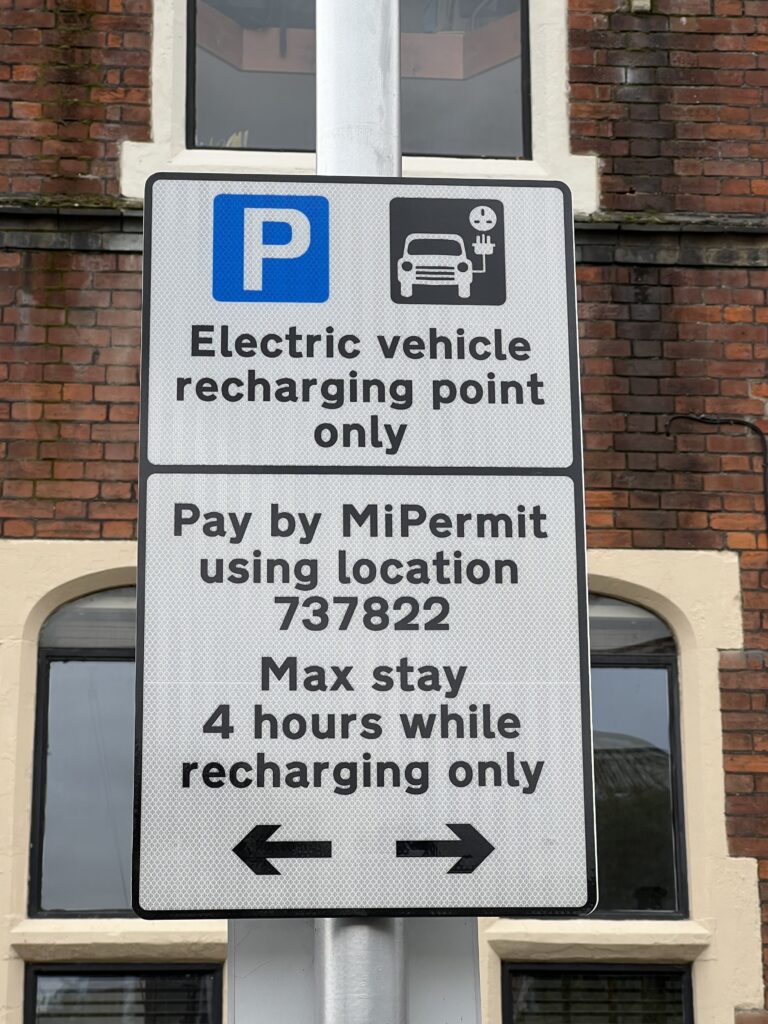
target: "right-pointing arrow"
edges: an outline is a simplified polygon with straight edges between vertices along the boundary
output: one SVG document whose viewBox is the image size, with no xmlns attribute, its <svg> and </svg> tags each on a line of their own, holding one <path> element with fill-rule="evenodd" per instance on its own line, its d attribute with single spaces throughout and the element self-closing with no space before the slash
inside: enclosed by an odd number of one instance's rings
<svg viewBox="0 0 768 1024">
<path fill-rule="evenodd" d="M 448 873 L 472 873 L 495 849 L 471 824 L 447 824 L 448 828 L 457 836 L 457 840 L 397 840 L 396 845 L 396 857 L 459 857 L 458 861 L 448 869 Z"/>
</svg>

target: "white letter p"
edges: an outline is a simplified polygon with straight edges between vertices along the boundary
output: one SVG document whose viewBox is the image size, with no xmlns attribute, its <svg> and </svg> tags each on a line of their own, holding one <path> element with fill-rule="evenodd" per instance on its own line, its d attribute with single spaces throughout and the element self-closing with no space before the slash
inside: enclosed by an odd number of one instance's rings
<svg viewBox="0 0 768 1024">
<path fill-rule="evenodd" d="M 296 209 L 284 208 L 262 208 L 246 207 L 244 211 L 244 249 L 243 288 L 248 291 L 261 291 L 263 287 L 263 263 L 265 259 L 295 259 L 301 256 L 307 251 L 310 241 L 310 221 L 304 213 Z M 263 239 L 265 223 L 274 223 L 287 224 L 292 232 L 289 242 L 278 244 L 265 244 Z"/>
</svg>

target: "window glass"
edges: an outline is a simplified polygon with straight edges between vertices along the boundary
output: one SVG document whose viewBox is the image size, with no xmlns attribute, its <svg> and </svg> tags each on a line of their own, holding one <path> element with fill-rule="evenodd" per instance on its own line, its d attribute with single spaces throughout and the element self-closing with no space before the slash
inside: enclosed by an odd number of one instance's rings
<svg viewBox="0 0 768 1024">
<path fill-rule="evenodd" d="M 675 837 L 671 764 L 669 701 L 669 670 L 664 667 L 594 667 L 592 671 L 593 724 L 599 894 L 598 911 L 676 911 L 680 909 L 675 864 Z"/>
<path fill-rule="evenodd" d="M 689 1024 L 688 1003 L 689 975 L 687 969 L 638 969 L 628 968 L 583 970 L 566 968 L 540 971 L 505 964 L 504 981 L 504 1024 L 657 1024 Z"/>
<path fill-rule="evenodd" d="M 589 594 L 589 625 L 591 650 L 593 654 L 619 653 L 630 655 L 675 654 L 675 643 L 671 630 L 666 623 L 651 612 L 639 606 L 604 596 Z"/>
<path fill-rule="evenodd" d="M 130 914 L 135 676 L 133 649 L 135 639 L 136 593 L 132 586 L 99 592 L 68 603 L 56 610 L 43 625 L 39 640 L 41 652 L 38 692 L 33 829 L 31 846 L 29 910 L 33 914 Z"/>
<path fill-rule="evenodd" d="M 525 20 L 521 0 L 401 0 L 401 99 L 403 152 L 409 154 L 490 157 L 522 157 L 526 155 L 524 42 Z"/>
<path fill-rule="evenodd" d="M 98 660 L 53 660 L 49 663 L 46 754 L 43 817 L 43 834 L 40 909 L 44 911 L 125 911 L 131 908 L 131 857 L 135 680 L 134 662 Z"/>
<path fill-rule="evenodd" d="M 589 603 L 590 640 L 592 655 L 592 693 L 599 898 L 597 913 L 617 914 L 685 912 L 681 810 L 676 804 L 676 774 L 681 769 L 675 762 L 677 722 L 671 717 L 674 700 L 675 641 L 668 625 L 646 608 L 611 598 L 590 594 Z"/>
<path fill-rule="evenodd" d="M 402 150 L 409 155 L 528 157 L 527 45 L 525 0 L 401 0 L 401 88 Z M 192 75 L 194 100 L 190 145 L 201 147 L 299 151 L 315 150 L 315 0 L 196 0 Z"/>
<path fill-rule="evenodd" d="M 69 972 L 41 970 L 34 971 L 30 993 L 32 1004 L 27 1006 L 25 1024 L 81 1024 L 86 1019 L 102 1024 L 187 1024 L 213 1024 L 221 1018 L 217 988 L 218 970 L 101 971 L 90 973 L 83 971 Z"/>
<path fill-rule="evenodd" d="M 136 621 L 136 592 L 133 586 L 98 592 L 67 603 L 55 611 L 46 621 L 41 630 L 39 642 L 41 648 L 117 648 L 132 649 L 135 643 Z"/>
</svg>

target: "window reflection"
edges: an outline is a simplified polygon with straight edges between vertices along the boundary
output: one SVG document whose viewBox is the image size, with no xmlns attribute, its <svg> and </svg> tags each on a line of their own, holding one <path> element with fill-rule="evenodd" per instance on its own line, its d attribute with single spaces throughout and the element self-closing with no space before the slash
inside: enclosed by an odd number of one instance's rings
<svg viewBox="0 0 768 1024">
<path fill-rule="evenodd" d="M 683 1024 L 686 1019 L 686 991 L 690 984 L 688 971 L 684 969 L 625 968 L 584 970 L 561 968 L 541 972 L 507 964 L 505 970 L 505 1024 L 631 1024 Z"/>
<path fill-rule="evenodd" d="M 135 972 L 95 973 L 51 973 L 40 971 L 35 978 L 34 1024 L 80 1024 L 84 1020 L 98 1021 L 102 1024 L 160 1024 L 213 1024 L 220 1016 L 214 1005 L 214 971 L 142 971 Z"/>
<path fill-rule="evenodd" d="M 593 654 L 619 654 L 633 657 L 653 655 L 674 655 L 676 650 L 674 639 L 668 624 L 646 609 L 614 598 L 589 594 L 589 625 L 591 650 Z"/>
<path fill-rule="evenodd" d="M 594 755 L 599 879 L 599 911 L 677 910 L 670 746 L 669 693 L 668 669 L 661 667 L 595 667 L 592 671 Z"/>
<path fill-rule="evenodd" d="M 528 156 L 526 81 L 527 46 L 524 0 L 401 0 L 401 103 L 403 151 L 408 154 L 508 158 Z M 194 90 L 195 100 L 193 144 L 200 147 L 300 151 L 315 150 L 315 0 L 196 0 Z"/>
<path fill-rule="evenodd" d="M 39 635 L 39 647 L 47 649 L 92 649 L 119 648 L 130 651 L 134 647 L 136 632 L 136 587 L 129 586 L 93 593 L 62 605 L 45 622 Z"/>
<path fill-rule="evenodd" d="M 135 679 L 133 661 L 51 661 L 50 666 L 47 723 L 48 738 L 45 771 L 42 866 L 40 909 L 44 911 L 123 911 L 131 909 L 131 852 Z"/>
</svg>

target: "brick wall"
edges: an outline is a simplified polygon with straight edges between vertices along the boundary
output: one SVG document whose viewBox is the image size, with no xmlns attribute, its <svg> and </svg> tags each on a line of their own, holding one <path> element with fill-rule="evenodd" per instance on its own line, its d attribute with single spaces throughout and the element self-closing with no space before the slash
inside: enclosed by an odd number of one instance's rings
<svg viewBox="0 0 768 1024">
<path fill-rule="evenodd" d="M 745 649 L 721 654 L 721 685 L 729 847 L 732 855 L 758 858 L 763 920 L 768 921 L 768 541 L 764 511 L 763 455 L 760 438 L 742 426 L 709 426 L 678 420 L 668 437 L 665 428 L 671 414 L 684 413 L 744 418 L 766 431 L 768 389 L 768 269 L 720 264 L 768 260 L 763 241 L 750 248 L 733 237 L 690 236 L 687 242 L 629 236 L 619 232 L 610 262 L 591 262 L 589 252 L 610 249 L 604 242 L 583 244 L 579 272 L 588 543 L 598 547 L 715 549 L 737 552 L 740 562 Z M 676 243 L 694 265 L 666 264 Z M 764 960 L 768 966 L 768 922 L 764 927 Z M 635 256 L 643 262 L 623 262 Z"/>
<path fill-rule="evenodd" d="M 768 916 L 768 545 L 764 515 L 762 460 L 759 440 L 740 426 L 713 427 L 679 421 L 669 437 L 664 430 L 671 414 L 686 413 L 745 417 L 768 429 L 768 253 L 759 238 L 749 245 L 732 235 L 657 235 L 636 231 L 594 231 L 582 226 L 577 232 L 580 327 L 589 544 L 596 547 L 714 549 L 737 551 L 741 560 L 745 649 L 722 654 L 722 702 L 730 852 L 759 859 L 764 907 Z M 71 247 L 57 252 L 34 246 L 34 232 L 27 233 L 25 249 L 0 253 L 0 530 L 2 537 L 132 538 L 135 534 L 140 264 L 139 252 L 78 251 L 74 231 Z M 692 266 L 671 262 L 671 249 L 685 253 Z"/>
<path fill-rule="evenodd" d="M 742 553 L 741 561 L 745 646 L 743 651 L 724 652 L 721 656 L 721 686 L 726 777 L 726 804 L 730 851 L 732 855 L 758 858 L 763 927 L 763 955 L 768 985 L 768 754 L 768 583 L 768 553 L 761 550 Z"/>
<path fill-rule="evenodd" d="M 651 213 L 760 215 L 768 212 L 768 181 L 763 171 L 768 154 L 768 117 L 766 101 L 768 82 L 768 4 L 763 0 L 653 0 L 653 13 L 630 15 L 629 0 L 570 0 L 572 149 L 579 153 L 597 153 L 602 159 L 602 197 L 605 210 Z"/>
<path fill-rule="evenodd" d="M 118 141 L 126 139 L 141 141 L 148 139 L 149 112 L 150 0 L 0 0 L 0 192 L 12 200 L 51 202 L 57 197 L 77 197 L 81 202 L 107 204 L 119 194 Z"/>
<path fill-rule="evenodd" d="M 2 537 L 132 538 L 135 534 L 135 522 L 140 294 L 140 257 L 134 254 L 27 251 L 0 254 L 0 472 L 2 479 L 0 514 Z"/>
<path fill-rule="evenodd" d="M 572 149 L 576 152 L 600 154 L 604 209 L 645 213 L 765 214 L 768 210 L 768 185 L 762 170 L 768 155 L 768 119 L 765 100 L 768 83 L 768 9 L 764 0 L 654 0 L 652 14 L 630 15 L 629 0 L 570 0 Z M 0 0 L 0 191 L 15 199 L 45 201 L 68 196 L 92 203 L 108 203 L 118 196 L 118 141 L 148 139 L 151 0 Z"/>
<path fill-rule="evenodd" d="M 743 417 L 768 430 L 768 249 L 760 235 L 737 233 L 745 217 L 768 213 L 764 162 L 768 160 L 768 0 L 653 0 L 652 15 L 629 15 L 629 0 L 571 0 L 572 149 L 602 157 L 603 210 L 622 225 L 577 230 L 589 543 L 596 547 L 715 549 L 739 553 L 743 594 L 745 649 L 722 654 L 722 705 L 731 853 L 759 859 L 764 913 L 768 920 L 768 555 L 759 441 L 741 427 L 711 427 L 679 421 L 667 437 L 667 419 L 676 412 Z M 105 539 L 135 536 L 140 246 L 123 224 L 100 215 L 74 229 L 71 212 L 2 222 L 11 231 L 0 251 L 0 536 Z M 0 0 L 0 190 L 9 202 L 108 205 L 118 203 L 117 148 L 119 139 L 148 139 L 149 0 Z M 628 225 L 627 216 L 719 217 L 717 229 L 642 232 Z"/>
<path fill-rule="evenodd" d="M 594 547 L 719 549 L 740 554 L 746 649 L 723 653 L 721 677 L 729 838 L 732 855 L 758 858 L 764 911 L 768 918 L 768 548 L 764 514 L 762 462 L 759 440 L 740 426 L 713 427 L 679 421 L 669 437 L 664 431 L 670 414 L 685 413 L 746 417 L 768 430 L 768 251 L 759 238 L 748 244 L 734 235 L 662 234 L 617 229 L 596 231 L 582 225 L 577 231 L 578 274 L 589 545 Z M 35 245 L 35 233 L 27 232 L 23 249 L 0 253 L 0 535 L 4 537 L 130 538 L 135 535 L 140 277 L 139 252 L 78 251 L 75 231 L 71 246 L 55 252 Z M 691 266 L 673 262 L 673 254 L 684 253 Z M 90 245 L 101 236 L 90 225 Z"/>
<path fill-rule="evenodd" d="M 679 421 L 666 436 L 667 418 L 676 413 L 744 417 L 765 429 L 768 361 L 767 271 L 763 269 L 582 264 L 579 271 L 584 418 L 590 538 L 594 547 L 729 549 L 737 551 L 766 550 L 761 446 L 758 438 L 737 425 L 715 428 Z"/>
</svg>

